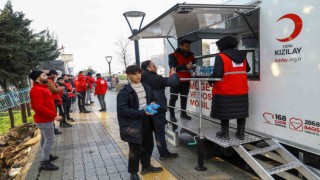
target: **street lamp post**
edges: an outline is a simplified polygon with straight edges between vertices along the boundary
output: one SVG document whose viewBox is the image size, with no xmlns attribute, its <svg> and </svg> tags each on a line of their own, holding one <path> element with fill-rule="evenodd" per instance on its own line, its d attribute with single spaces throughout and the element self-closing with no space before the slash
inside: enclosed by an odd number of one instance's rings
<svg viewBox="0 0 320 180">
<path fill-rule="evenodd" d="M 111 76 L 111 68 L 110 63 L 111 65 L 112 56 L 107 56 L 105 57 L 108 63 L 109 67 L 109 76 Z"/>
<path fill-rule="evenodd" d="M 126 20 L 133 35 L 137 33 L 141 28 L 141 26 L 145 16 L 145 13 L 140 11 L 128 11 L 123 14 Z M 139 48 L 139 44 L 138 39 L 135 39 L 134 41 L 135 53 L 136 65 L 140 66 L 140 61 Z M 131 22 L 130 24 L 128 17 L 129 18 L 141 18 L 140 25 L 137 27 L 132 28 Z"/>
</svg>

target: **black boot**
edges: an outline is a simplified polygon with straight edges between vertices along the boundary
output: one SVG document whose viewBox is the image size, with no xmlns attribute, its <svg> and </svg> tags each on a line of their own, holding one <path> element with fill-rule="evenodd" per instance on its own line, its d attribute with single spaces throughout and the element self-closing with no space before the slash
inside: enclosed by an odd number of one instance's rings
<svg viewBox="0 0 320 180">
<path fill-rule="evenodd" d="M 139 180 L 139 175 L 138 177 L 137 173 L 130 173 L 130 180 Z"/>
<path fill-rule="evenodd" d="M 60 167 L 56 166 L 53 164 L 48 160 L 49 161 L 41 161 L 41 166 L 40 164 L 39 170 L 43 170 L 52 171 L 60 169 L 58 168 Z"/>
<path fill-rule="evenodd" d="M 187 113 L 183 111 L 182 110 L 180 117 L 183 119 L 187 120 L 191 120 L 191 117 L 187 115 Z"/>
<path fill-rule="evenodd" d="M 177 120 L 175 116 L 175 113 L 173 108 L 169 108 L 170 116 L 170 121 L 173 122 L 177 122 Z"/>
<path fill-rule="evenodd" d="M 58 159 L 58 156 L 55 156 L 50 154 L 49 159 L 49 161 L 53 161 Z"/>
<path fill-rule="evenodd" d="M 230 139 L 229 136 L 229 120 L 221 120 L 221 131 L 220 131 L 216 133 L 216 137 L 223 139 L 229 140 Z"/>
<path fill-rule="evenodd" d="M 150 165 L 151 166 L 146 167 L 142 167 L 141 174 L 142 175 L 150 173 L 155 173 L 163 171 L 163 168 L 161 167 L 154 167 Z"/>
<path fill-rule="evenodd" d="M 242 119 L 237 119 L 237 130 L 235 134 L 236 137 L 241 140 L 244 140 L 244 135 L 245 127 L 246 119 L 244 118 L 240 118 Z"/>
</svg>

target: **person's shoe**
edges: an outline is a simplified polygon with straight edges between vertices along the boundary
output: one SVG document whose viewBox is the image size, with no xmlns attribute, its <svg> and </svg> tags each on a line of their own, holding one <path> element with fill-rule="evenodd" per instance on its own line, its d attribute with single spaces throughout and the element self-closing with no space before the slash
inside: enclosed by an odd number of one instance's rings
<svg viewBox="0 0 320 180">
<path fill-rule="evenodd" d="M 130 173 L 130 180 L 139 180 L 139 177 L 137 173 Z"/>
<path fill-rule="evenodd" d="M 74 112 L 72 111 L 74 110 L 69 110 L 70 113 Z"/>
<path fill-rule="evenodd" d="M 229 133 L 222 131 L 220 131 L 216 133 L 216 137 L 220 138 L 221 139 L 229 140 L 230 138 L 229 137 Z"/>
<path fill-rule="evenodd" d="M 84 111 L 82 112 L 84 113 L 91 113 L 91 111 L 86 110 Z"/>
<path fill-rule="evenodd" d="M 91 104 L 86 103 L 85 106 L 89 106 Z"/>
<path fill-rule="evenodd" d="M 90 104 L 96 103 L 92 101 L 91 100 Z"/>
<path fill-rule="evenodd" d="M 159 159 L 162 160 L 173 159 L 178 157 L 178 154 L 176 153 L 171 153 L 169 151 L 166 155 L 162 156 L 161 155 Z"/>
<path fill-rule="evenodd" d="M 72 125 L 68 123 L 63 123 L 61 127 L 65 127 L 64 128 L 68 127 L 72 127 Z"/>
<path fill-rule="evenodd" d="M 59 168 L 59 167 L 53 164 L 49 161 L 42 161 L 40 166 L 39 169 L 40 170 L 52 171 L 60 169 Z"/>
<path fill-rule="evenodd" d="M 104 111 L 104 109 L 103 108 L 99 110 L 100 112 Z"/>
<path fill-rule="evenodd" d="M 170 115 L 170 121 L 173 122 L 177 122 L 177 120 L 175 116 L 174 115 Z"/>
<path fill-rule="evenodd" d="M 161 167 L 156 167 L 151 166 L 147 167 L 142 167 L 141 175 L 147 174 L 150 173 L 155 173 L 160 172 L 164 169 Z"/>
<path fill-rule="evenodd" d="M 50 154 L 49 157 L 49 161 L 53 161 L 58 159 L 58 156 L 55 156 Z"/>
<path fill-rule="evenodd" d="M 57 134 L 62 134 L 62 132 L 57 129 L 54 129 L 54 134 L 59 135 Z"/>
<path fill-rule="evenodd" d="M 185 113 L 181 113 L 180 117 L 183 119 L 187 120 L 191 120 L 191 117 L 189 116 Z"/>
<path fill-rule="evenodd" d="M 71 122 L 75 122 L 75 119 L 71 118 L 66 119 Z"/>
</svg>

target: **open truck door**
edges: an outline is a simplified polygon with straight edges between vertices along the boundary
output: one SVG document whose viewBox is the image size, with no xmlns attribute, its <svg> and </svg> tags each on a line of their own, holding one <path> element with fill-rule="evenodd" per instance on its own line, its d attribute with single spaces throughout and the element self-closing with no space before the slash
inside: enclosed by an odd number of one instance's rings
<svg viewBox="0 0 320 180">
<path fill-rule="evenodd" d="M 263 0 L 247 5 L 192 4 L 177 4 L 162 15 L 144 27 L 138 32 L 130 37 L 130 39 L 159 38 L 167 38 L 166 48 L 174 47 L 170 41 L 185 38 L 194 41 L 192 45 L 198 60 L 197 64 L 201 65 L 208 61 L 212 61 L 216 55 L 216 51 L 204 54 L 202 48 L 202 41 L 206 39 L 216 40 L 228 35 L 236 37 L 239 42 L 239 49 L 247 52 L 247 58 L 252 70 L 248 73 L 249 81 L 250 116 L 247 122 L 245 140 L 241 141 L 231 137 L 231 140 L 222 140 L 215 137 L 215 132 L 219 127 L 214 119 L 210 119 L 211 99 L 201 99 L 207 95 L 211 94 L 211 89 L 205 81 L 198 84 L 201 80 L 190 79 L 191 85 L 190 92 L 196 93 L 200 100 L 198 104 L 188 101 L 187 109 L 196 112 L 199 122 L 194 120 L 187 122 L 180 120 L 177 125 L 198 136 L 199 154 L 198 170 L 204 170 L 203 165 L 202 143 L 204 139 L 211 141 L 223 147 L 232 147 L 262 179 L 274 179 L 274 175 L 287 179 L 299 179 L 295 174 L 291 174 L 288 170 L 295 169 L 304 177 L 308 179 L 320 179 L 319 175 L 313 172 L 286 149 L 282 146 L 284 144 L 303 152 L 311 153 L 318 159 L 320 155 L 319 130 L 319 114 L 316 109 L 320 106 L 320 101 L 311 100 L 320 98 L 319 71 L 319 63 L 314 60 L 307 61 L 301 61 L 302 58 L 316 58 L 320 56 L 318 50 L 302 40 L 306 38 L 313 42 L 319 43 L 320 38 L 313 39 L 320 30 L 319 21 L 313 17 L 318 17 L 312 9 L 316 7 L 320 8 L 320 2 L 313 0 L 306 2 L 297 2 L 288 6 L 289 1 L 271 1 Z M 267 157 L 279 163 L 275 166 L 265 163 L 259 159 L 257 155 Z M 291 23 L 279 27 L 274 25 L 283 19 L 292 20 L 294 28 L 291 34 Z M 265 147 L 256 147 L 255 142 L 265 142 Z M 310 76 L 316 79 L 316 83 L 310 84 Z M 313 91 L 305 92 L 308 85 L 312 87 Z M 308 47 L 306 51 L 302 53 L 303 46 Z M 304 72 L 308 75 L 294 74 Z M 301 31 L 303 35 L 296 39 Z M 293 85 L 300 82 L 300 86 Z M 289 36 L 280 37 L 284 34 Z M 166 49 L 168 53 L 171 49 Z"/>
</svg>

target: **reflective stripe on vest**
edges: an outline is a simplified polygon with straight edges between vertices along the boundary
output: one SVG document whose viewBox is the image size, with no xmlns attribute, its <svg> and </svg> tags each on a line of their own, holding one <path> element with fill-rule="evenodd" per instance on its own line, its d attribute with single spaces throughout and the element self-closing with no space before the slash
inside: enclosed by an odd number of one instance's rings
<svg viewBox="0 0 320 180">
<path fill-rule="evenodd" d="M 247 72 L 245 71 L 233 71 L 235 72 L 230 72 L 224 73 L 224 75 L 235 74 L 247 74 Z"/>
<path fill-rule="evenodd" d="M 248 94 L 248 85 L 246 69 L 246 60 L 242 61 L 244 62 L 240 64 L 235 64 L 229 57 L 222 53 L 218 54 L 221 58 L 223 63 L 224 70 L 223 81 L 219 81 L 215 83 L 212 89 L 212 93 L 214 94 L 225 95 L 239 95 Z"/>
</svg>

